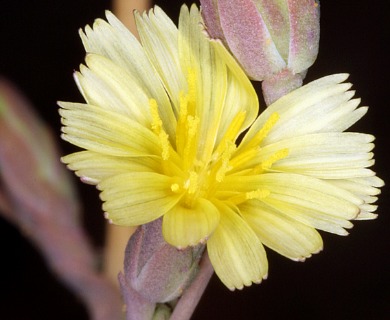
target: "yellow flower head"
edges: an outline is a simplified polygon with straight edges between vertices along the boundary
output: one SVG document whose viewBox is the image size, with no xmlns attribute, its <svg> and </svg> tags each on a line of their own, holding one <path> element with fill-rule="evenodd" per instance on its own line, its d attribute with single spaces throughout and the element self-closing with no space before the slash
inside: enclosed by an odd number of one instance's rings
<svg viewBox="0 0 390 320">
<path fill-rule="evenodd" d="M 64 139 L 86 150 L 66 156 L 62 159 L 85 182 L 98 185 L 107 218 L 115 224 L 132 226 L 144 224 L 163 216 L 163 234 L 167 242 L 179 248 L 207 242 L 207 249 L 216 273 L 227 287 L 233 289 L 260 282 L 267 274 L 268 268 L 264 245 L 293 260 L 303 260 L 322 249 L 322 241 L 317 229 L 343 235 L 352 227 L 350 220 L 375 218 L 373 201 L 383 183 L 369 168 L 372 164 L 373 136 L 364 134 L 343 132 L 366 113 L 367 108 L 358 108 L 359 100 L 354 99 L 345 75 L 333 75 L 315 81 L 276 101 L 258 117 L 258 101 L 254 89 L 242 70 L 220 43 L 207 40 L 201 26 L 201 17 L 197 8 L 182 6 L 178 29 L 158 6 L 148 14 L 135 14 L 141 43 L 108 11 L 107 22 L 98 19 L 92 28 L 87 26 L 81 37 L 87 53 L 86 62 L 74 76 L 87 104 L 60 102 Z"/>
</svg>

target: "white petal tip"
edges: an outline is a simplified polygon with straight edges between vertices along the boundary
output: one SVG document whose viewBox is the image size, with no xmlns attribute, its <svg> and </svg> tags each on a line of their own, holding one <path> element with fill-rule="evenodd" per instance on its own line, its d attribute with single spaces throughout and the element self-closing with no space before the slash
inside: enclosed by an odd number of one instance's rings
<svg viewBox="0 0 390 320">
<path fill-rule="evenodd" d="M 95 179 L 90 178 L 85 176 L 81 176 L 83 177 L 80 177 L 80 179 L 83 183 L 91 185 L 97 185 L 99 181 Z"/>
<path fill-rule="evenodd" d="M 335 74 L 335 76 L 337 76 L 338 81 L 343 82 L 347 80 L 349 78 L 350 74 L 348 73 L 342 73 L 338 74 Z"/>
<path fill-rule="evenodd" d="M 377 219 L 378 215 L 379 214 L 375 214 L 370 212 L 363 211 L 354 219 L 357 220 L 373 220 Z"/>
<path fill-rule="evenodd" d="M 311 256 L 311 255 L 307 257 L 301 257 L 294 259 L 296 262 L 305 262 L 306 260 L 306 258 L 310 258 Z"/>
<path fill-rule="evenodd" d="M 253 283 L 258 284 L 260 284 L 262 281 L 267 279 L 268 278 L 268 274 L 264 274 L 266 275 L 263 275 L 263 277 L 259 279 L 253 281 Z"/>
<path fill-rule="evenodd" d="M 107 18 L 111 16 L 115 16 L 114 15 L 110 10 L 105 10 L 105 14 Z"/>
</svg>

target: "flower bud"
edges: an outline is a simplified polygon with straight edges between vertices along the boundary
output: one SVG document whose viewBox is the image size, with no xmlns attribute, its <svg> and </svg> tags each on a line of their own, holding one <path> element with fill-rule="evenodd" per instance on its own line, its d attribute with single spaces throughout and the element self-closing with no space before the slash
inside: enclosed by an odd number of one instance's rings
<svg viewBox="0 0 390 320">
<path fill-rule="evenodd" d="M 205 246 L 201 245 L 196 247 L 179 250 L 165 242 L 162 235 L 161 224 L 161 219 L 139 227 L 128 243 L 125 254 L 124 276 L 120 276 L 122 290 L 126 297 L 126 290 L 135 291 L 145 299 L 150 302 L 155 303 L 163 303 L 172 301 L 179 297 L 191 282 L 197 273 L 198 269 L 198 264 Z"/>
<path fill-rule="evenodd" d="M 319 3 L 314 0 L 201 0 L 203 18 L 209 35 L 212 39 L 220 39 L 229 49 L 239 62 L 249 77 L 254 80 L 267 81 L 277 75 L 280 79 L 281 74 L 300 86 L 308 68 L 312 65 L 317 57 L 320 31 L 319 24 Z"/>
</svg>

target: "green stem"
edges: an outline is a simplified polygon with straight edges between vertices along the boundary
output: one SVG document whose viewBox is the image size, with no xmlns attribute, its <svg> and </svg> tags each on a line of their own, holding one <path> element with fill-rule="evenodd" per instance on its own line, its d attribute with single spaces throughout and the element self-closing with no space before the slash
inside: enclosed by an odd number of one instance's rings
<svg viewBox="0 0 390 320">
<path fill-rule="evenodd" d="M 300 74 L 293 74 L 291 70 L 285 69 L 280 72 L 272 75 L 263 80 L 262 85 L 263 96 L 266 104 L 268 106 L 283 96 L 296 89 L 302 86 L 302 83 L 306 73 L 304 72 Z"/>
<path fill-rule="evenodd" d="M 125 276 L 121 272 L 118 277 L 119 281 L 122 291 L 124 302 L 126 306 L 126 320 L 147 320 L 152 319 L 155 311 L 156 304 L 149 301 L 132 288 L 132 286 L 127 284 Z"/>
<path fill-rule="evenodd" d="M 189 287 L 185 290 L 183 294 L 180 298 L 171 316 L 170 320 L 185 320 L 190 319 L 205 290 L 214 271 L 208 256 L 207 251 L 205 251 L 199 266 L 200 268 L 198 273 L 194 280 Z"/>
</svg>

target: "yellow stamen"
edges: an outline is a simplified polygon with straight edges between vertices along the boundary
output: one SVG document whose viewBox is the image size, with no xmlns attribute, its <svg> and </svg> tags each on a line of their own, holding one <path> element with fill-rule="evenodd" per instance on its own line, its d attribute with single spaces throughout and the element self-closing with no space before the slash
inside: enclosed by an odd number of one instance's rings
<svg viewBox="0 0 390 320">
<path fill-rule="evenodd" d="M 226 141 L 225 144 L 225 148 L 221 156 L 219 169 L 217 171 L 216 176 L 215 178 L 217 182 L 222 182 L 223 179 L 228 171 L 232 169 L 232 167 L 229 163 L 231 156 L 234 152 L 236 149 L 236 145 L 231 141 Z"/>
<path fill-rule="evenodd" d="M 198 175 L 195 171 L 191 171 L 187 180 L 185 184 L 185 188 L 187 189 L 189 194 L 194 194 L 198 189 L 199 188 Z"/>
<path fill-rule="evenodd" d="M 186 143 L 186 124 L 188 104 L 188 96 L 181 92 L 180 95 L 180 105 L 179 116 L 177 124 L 176 133 L 176 142 L 177 152 L 180 154 L 184 153 L 183 152 L 184 147 Z"/>
<path fill-rule="evenodd" d="M 226 141 L 235 141 L 243 123 L 246 117 L 246 112 L 239 112 L 234 118 L 231 123 L 223 138 L 217 148 L 215 152 L 215 156 L 218 157 L 222 152 L 226 145 Z"/>
<path fill-rule="evenodd" d="M 188 86 L 188 90 L 187 94 L 180 93 L 180 106 L 179 115 L 176 132 L 176 143 L 177 151 L 183 158 L 183 169 L 186 170 L 190 169 L 196 160 L 197 146 L 198 141 L 197 140 L 200 119 L 196 114 L 196 86 L 197 82 L 195 70 L 189 68 L 187 78 Z"/>
<path fill-rule="evenodd" d="M 260 144 L 263 140 L 269 133 L 273 127 L 279 119 L 279 114 L 275 112 L 271 114 L 271 115 L 264 125 L 256 134 L 251 140 L 245 147 L 245 149 L 260 145 Z"/>
<path fill-rule="evenodd" d="M 261 200 L 267 197 L 270 193 L 270 191 L 265 189 L 259 189 L 248 192 L 242 193 L 241 193 L 229 199 L 229 201 L 236 205 L 240 204 L 248 200 L 257 199 L 257 200 Z"/>
<path fill-rule="evenodd" d="M 271 168 L 274 163 L 282 159 L 287 157 L 289 152 L 288 149 L 282 149 L 276 152 L 266 160 L 264 161 L 259 165 L 253 169 L 253 173 L 256 174 L 262 173 L 262 172 Z"/>
<path fill-rule="evenodd" d="M 170 147 L 169 136 L 163 131 L 159 133 L 159 138 L 162 150 L 162 156 L 163 160 L 168 160 L 170 156 Z"/>
<path fill-rule="evenodd" d="M 189 68 L 188 71 L 187 79 L 188 85 L 188 113 L 192 115 L 195 115 L 196 106 L 197 98 L 197 77 L 196 72 L 194 68 Z"/>
<path fill-rule="evenodd" d="M 258 148 L 254 148 L 247 150 L 244 152 L 239 152 L 239 154 L 238 155 L 231 159 L 230 163 L 233 168 L 240 168 L 252 159 L 258 154 L 259 150 Z"/>
<path fill-rule="evenodd" d="M 162 156 L 163 160 L 168 160 L 170 155 L 170 145 L 169 138 L 168 134 L 164 131 L 163 127 L 163 123 L 161 119 L 159 114 L 157 101 L 154 99 L 150 99 L 149 102 L 152 119 L 151 127 L 153 131 L 157 134 L 160 141 L 160 145 L 162 149 Z"/>
<path fill-rule="evenodd" d="M 180 187 L 178 183 L 175 183 L 171 185 L 171 188 L 172 192 L 177 193 L 180 191 Z"/>
<path fill-rule="evenodd" d="M 273 113 L 269 118 L 264 125 L 256 134 L 251 141 L 242 148 L 239 147 L 236 154 L 234 158 L 231 159 L 230 164 L 235 168 L 239 168 L 243 166 L 257 156 L 260 150 L 260 145 L 263 139 L 268 135 L 272 128 L 279 119 L 279 115 L 277 113 Z M 269 159 L 268 158 L 267 163 L 259 165 L 256 170 L 260 172 L 265 168 L 269 168 L 274 162 L 284 157 L 285 151 L 280 155 L 277 153 Z"/>
<path fill-rule="evenodd" d="M 287 157 L 289 152 L 288 149 L 281 149 L 275 153 L 268 159 L 262 163 L 262 168 L 265 170 L 271 168 L 272 165 L 277 161 Z"/>
<path fill-rule="evenodd" d="M 152 121 L 151 126 L 153 131 L 157 134 L 159 134 L 162 129 L 162 121 L 159 114 L 158 109 L 158 105 L 156 100 L 154 99 L 150 99 L 149 102 L 150 109 L 152 117 Z"/>
<path fill-rule="evenodd" d="M 256 199 L 261 200 L 269 196 L 270 192 L 269 190 L 263 189 L 259 189 L 245 193 L 246 197 L 247 200 Z"/>
<path fill-rule="evenodd" d="M 197 141 L 199 122 L 199 118 L 197 117 L 187 116 L 187 120 L 186 124 L 187 130 L 185 135 L 186 139 L 186 141 L 182 156 L 183 158 L 183 166 L 185 170 L 189 169 L 194 163 L 195 161 L 197 149 Z"/>
</svg>

